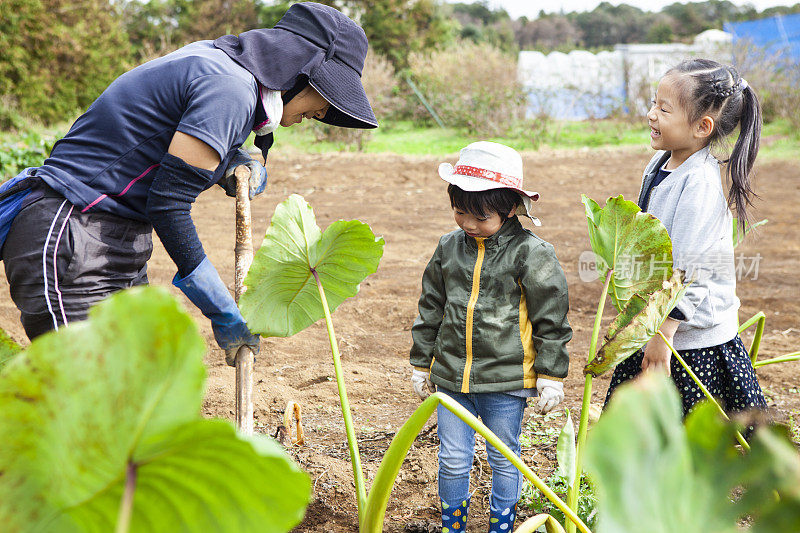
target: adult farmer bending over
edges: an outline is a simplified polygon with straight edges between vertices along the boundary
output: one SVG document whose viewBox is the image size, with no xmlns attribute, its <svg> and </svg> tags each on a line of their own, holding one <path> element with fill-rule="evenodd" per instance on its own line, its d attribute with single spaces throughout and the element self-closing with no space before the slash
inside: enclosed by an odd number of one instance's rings
<svg viewBox="0 0 800 533">
<path fill-rule="evenodd" d="M 198 195 L 216 183 L 235 197 L 234 168 L 241 163 L 251 167 L 250 197 L 265 190 L 266 170 L 239 148 L 253 129 L 265 158 L 276 125 L 290 126 L 310 117 L 341 127 L 372 128 L 378 125 L 362 86 L 360 77 L 368 42 L 362 29 L 336 9 L 314 3 L 294 4 L 273 29 L 260 29 L 194 43 L 136 68 L 118 77 L 75 123 L 41 167 L 27 169 L 6 186 L 25 190 L 1 253 L 13 300 L 21 312 L 21 320 L 29 339 L 87 316 L 89 307 L 116 291 L 147 282 L 146 263 L 152 252 L 151 228 L 155 230 L 178 270 L 173 282 L 211 320 L 215 337 L 232 365 L 239 347 L 246 344 L 258 352 L 259 336 L 251 334 L 225 284 L 205 254 L 189 212 Z"/>
</svg>

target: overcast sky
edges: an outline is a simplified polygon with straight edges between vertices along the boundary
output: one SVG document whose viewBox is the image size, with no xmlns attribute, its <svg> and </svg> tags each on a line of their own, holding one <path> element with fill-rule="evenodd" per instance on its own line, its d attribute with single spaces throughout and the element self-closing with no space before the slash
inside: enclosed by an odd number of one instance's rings
<svg viewBox="0 0 800 533">
<path fill-rule="evenodd" d="M 513 19 L 523 16 L 534 19 L 542 8 L 547 12 L 558 12 L 562 10 L 566 12 L 575 11 L 590 11 L 599 4 L 601 0 L 549 0 L 545 1 L 525 0 L 488 0 L 488 4 L 492 7 L 503 7 Z M 611 0 L 610 3 L 616 5 L 624 3 L 638 7 L 646 11 L 660 11 L 664 6 L 674 3 L 679 0 L 628 0 L 624 2 L 617 0 Z M 778 5 L 792 5 L 798 0 L 732 0 L 732 4 L 739 5 L 750 4 L 760 11 L 766 8 Z M 456 1 L 468 2 L 471 0 L 449 0 Z"/>
</svg>

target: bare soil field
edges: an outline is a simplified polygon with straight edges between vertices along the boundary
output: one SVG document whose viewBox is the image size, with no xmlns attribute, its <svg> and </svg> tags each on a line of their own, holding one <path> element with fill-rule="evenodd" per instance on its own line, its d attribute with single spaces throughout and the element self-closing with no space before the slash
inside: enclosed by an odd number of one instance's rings
<svg viewBox="0 0 800 533">
<path fill-rule="evenodd" d="M 333 316 L 339 343 L 368 486 L 392 437 L 419 403 L 411 388 L 408 354 L 421 274 L 441 235 L 455 228 L 444 184 L 435 172 L 441 159 L 371 154 L 284 155 L 278 148 L 270 158 L 268 192 L 253 202 L 254 240 L 259 243 L 276 205 L 292 193 L 300 193 L 312 206 L 322 229 L 336 219 L 360 219 L 387 241 L 379 270 L 362 284 L 359 295 L 343 303 Z M 312 479 L 314 496 L 298 532 L 357 532 L 357 517 L 354 486 L 324 321 L 290 338 L 264 338 L 255 367 L 256 431 L 274 436 L 290 399 L 302 405 L 306 445 L 289 449 Z M 580 404 L 585 363 L 593 317 L 602 286 L 600 282 L 582 282 L 578 275 L 578 255 L 588 248 L 586 222 L 579 194 L 584 193 L 603 204 L 607 197 L 620 194 L 635 200 L 642 171 L 652 152 L 642 149 L 543 151 L 524 154 L 526 187 L 541 193 L 536 211 L 543 225 L 535 232 L 554 245 L 570 284 L 571 320 L 575 335 L 570 345 L 571 363 L 564 404 L 576 417 Z M 755 218 L 770 221 L 736 250 L 750 261 L 755 256 L 758 269 L 739 282 L 742 321 L 763 309 L 768 317 L 760 358 L 800 350 L 800 239 L 797 235 L 797 207 L 800 203 L 800 164 L 796 161 L 767 161 L 757 165 Z M 402 469 L 391 498 L 384 527 L 387 532 L 435 530 L 439 503 L 436 496 L 436 438 L 434 429 L 417 440 Z M 170 283 L 175 268 L 158 242 L 149 269 L 151 283 L 170 288 L 195 316 L 209 344 L 207 393 L 203 414 L 233 419 L 235 371 L 224 364 L 224 354 L 215 346 L 210 325 Z M 209 257 L 233 288 L 234 202 L 215 187 L 196 202 L 192 214 Z M 790 424 L 800 413 L 800 362 L 766 366 L 757 373 L 775 420 Z M 564 423 L 563 415 L 545 423 L 530 408 L 525 416 L 537 444 L 523 448 L 523 459 L 545 478 L 553 468 L 556 429 Z M 486 531 L 490 474 L 483 454 L 473 469 L 473 500 L 468 531 Z M 26 341 L 4 279 L 0 288 L 0 325 L 19 341 Z M 595 379 L 593 403 L 602 404 L 610 376 Z M 743 336 L 747 346 L 753 335 Z"/>
</svg>

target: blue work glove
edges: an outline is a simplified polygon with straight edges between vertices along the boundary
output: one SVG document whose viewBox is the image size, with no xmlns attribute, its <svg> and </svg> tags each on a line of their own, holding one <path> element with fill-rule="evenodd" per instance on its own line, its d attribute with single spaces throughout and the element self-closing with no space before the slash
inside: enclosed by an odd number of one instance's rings
<svg viewBox="0 0 800 533">
<path fill-rule="evenodd" d="M 247 166 L 251 172 L 250 180 L 249 195 L 250 199 L 264 191 L 267 184 L 267 172 L 264 166 L 254 159 L 244 150 L 240 148 L 236 151 L 222 177 L 218 183 L 225 191 L 227 196 L 236 197 L 236 182 L 235 171 L 236 167 L 243 165 Z"/>
<path fill-rule="evenodd" d="M 226 363 L 230 366 L 234 366 L 238 349 L 245 344 L 257 355 L 259 348 L 260 336 L 251 333 L 234 300 L 207 256 L 190 274 L 182 279 L 176 274 L 172 283 L 181 290 L 201 311 L 205 316 L 211 320 L 215 338 L 218 344 L 226 353 Z"/>
</svg>

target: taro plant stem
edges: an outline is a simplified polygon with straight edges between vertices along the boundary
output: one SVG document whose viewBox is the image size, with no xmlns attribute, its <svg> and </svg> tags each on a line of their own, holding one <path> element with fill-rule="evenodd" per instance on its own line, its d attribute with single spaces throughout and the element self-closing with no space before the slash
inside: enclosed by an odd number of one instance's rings
<svg viewBox="0 0 800 533">
<path fill-rule="evenodd" d="M 713 403 L 724 419 L 730 421 L 730 419 L 717 401 L 699 379 L 690 367 L 678 353 L 670 342 L 660 330 L 658 334 L 670 349 L 675 357 L 691 378 L 697 385 L 712 404 Z M 736 432 L 736 438 L 745 450 L 750 451 L 750 446 L 738 430 Z"/>
<path fill-rule="evenodd" d="M 449 410 L 486 439 L 487 444 L 493 446 L 504 456 L 546 497 L 559 509 L 564 513 L 568 520 L 574 522 L 582 533 L 591 533 L 588 528 L 571 508 L 562 500 L 514 453 L 488 428 L 455 400 L 441 393 L 434 393 L 423 402 L 397 432 L 384 456 L 376 474 L 368 498 L 360 533 L 381 533 L 387 504 L 396 477 L 407 453 L 427 420 L 432 416 L 439 403 Z"/>
<path fill-rule="evenodd" d="M 753 366 L 756 363 L 759 349 L 765 325 L 766 316 L 762 310 L 739 327 L 738 332 L 740 334 L 754 324 L 756 324 L 756 330 L 749 352 Z"/>
<path fill-rule="evenodd" d="M 578 498 L 580 489 L 580 482 L 582 474 L 582 460 L 588 426 L 588 419 L 592 388 L 592 375 L 587 373 L 585 380 L 576 449 L 576 474 L 572 486 L 568 488 L 567 503 L 573 511 L 577 511 Z M 603 312 L 613 272 L 612 268 L 607 273 L 596 314 L 591 337 L 587 364 L 593 360 L 596 352 Z M 567 522 L 566 527 L 568 533 L 575 533 L 575 523 Z"/>
<path fill-rule="evenodd" d="M 787 362 L 793 361 L 800 360 L 800 351 L 768 359 L 758 361 L 753 364 L 754 368 L 758 368 L 769 364 Z"/>
<path fill-rule="evenodd" d="M 137 465 L 129 461 L 126 470 L 126 480 L 116 527 L 116 533 L 128 533 L 132 515 L 134 495 L 135 491 L 137 474 Z"/>
<path fill-rule="evenodd" d="M 515 530 L 515 533 L 536 533 L 541 526 L 545 526 L 547 533 L 565 533 L 563 526 L 554 518 L 547 514 L 540 514 L 526 520 L 520 527 Z"/>
<path fill-rule="evenodd" d="M 325 293 L 319 277 L 316 270 L 312 268 L 311 272 L 315 278 L 323 309 L 333 358 L 336 379 L 345 426 L 357 495 L 359 523 L 362 521 L 367 499 L 364 478 L 360 460 L 358 445 L 353 425 L 350 408 L 345 386 L 338 347 Z"/>
</svg>

